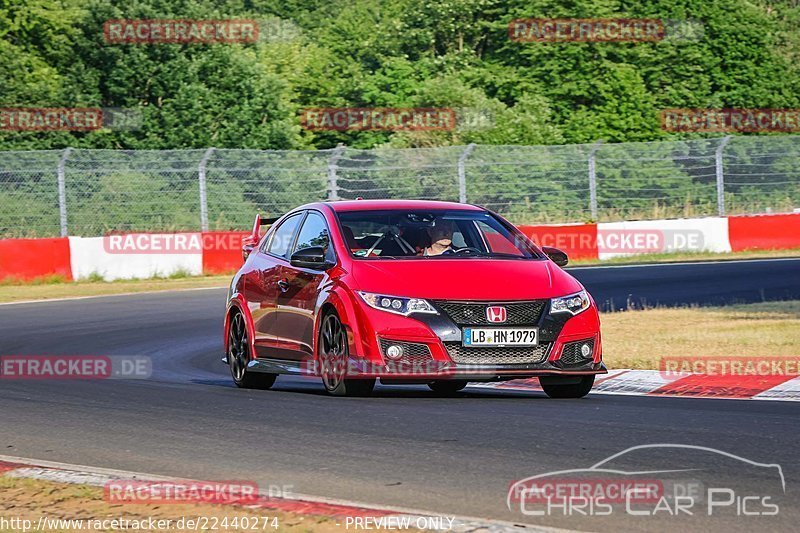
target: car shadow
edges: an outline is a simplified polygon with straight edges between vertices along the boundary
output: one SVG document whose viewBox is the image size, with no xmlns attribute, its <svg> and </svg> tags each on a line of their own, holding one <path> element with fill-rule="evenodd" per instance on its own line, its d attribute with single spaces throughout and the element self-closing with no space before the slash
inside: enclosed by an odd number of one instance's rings
<svg viewBox="0 0 800 533">
<path fill-rule="evenodd" d="M 284 393 L 311 396 L 328 397 L 334 401 L 338 399 L 344 400 L 395 399 L 452 400 L 466 401 L 471 400 L 478 400 L 482 401 L 493 400 L 518 401 L 523 399 L 534 400 L 545 400 L 549 402 L 570 402 L 603 399 L 603 395 L 592 394 L 579 400 L 571 399 L 550 399 L 542 390 L 496 389 L 470 388 L 448 395 L 435 393 L 426 387 L 414 386 L 377 385 L 374 391 L 368 396 L 339 398 L 331 396 L 326 392 L 321 383 L 310 382 L 306 384 L 294 383 L 280 383 L 280 376 L 274 386 L 267 390 L 261 390 L 251 389 L 250 392 L 267 394 Z M 236 387 L 231 381 L 217 380 L 195 380 L 191 383 L 236 389 Z"/>
<path fill-rule="evenodd" d="M 385 385 L 378 383 L 371 395 L 364 397 L 350 397 L 362 400 L 372 398 L 426 399 L 441 400 L 449 399 L 470 400 L 476 400 L 499 399 L 503 400 L 536 399 L 549 399 L 544 392 L 539 389 L 526 390 L 507 388 L 498 388 L 468 387 L 464 390 L 451 394 L 445 394 L 435 393 L 423 385 Z M 318 378 L 302 378 L 283 376 L 279 376 L 274 385 L 267 391 L 253 391 L 258 392 L 288 393 L 318 396 L 330 396 L 325 390 Z M 195 384 L 236 389 L 234 383 L 228 378 L 220 379 L 200 379 L 190 380 Z"/>
<path fill-rule="evenodd" d="M 389 399 L 430 399 L 435 400 L 458 399 L 462 400 L 515 399 L 525 398 L 534 399 L 548 399 L 542 391 L 532 391 L 485 389 L 476 389 L 470 388 L 451 394 L 438 394 L 423 386 L 410 385 L 402 386 L 377 384 L 371 395 L 356 399 L 378 399 L 382 398 Z M 271 390 L 281 392 L 329 396 L 320 383 L 311 383 L 300 385 L 292 383 L 280 384 L 280 377 Z"/>
</svg>

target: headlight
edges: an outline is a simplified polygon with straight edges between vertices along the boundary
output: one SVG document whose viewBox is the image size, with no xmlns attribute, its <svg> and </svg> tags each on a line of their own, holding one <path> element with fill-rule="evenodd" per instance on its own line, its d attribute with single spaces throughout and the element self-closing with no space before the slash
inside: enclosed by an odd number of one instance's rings
<svg viewBox="0 0 800 533">
<path fill-rule="evenodd" d="M 359 296 L 369 305 L 373 308 L 406 316 L 412 313 L 420 313 L 439 314 L 427 300 L 415 298 L 408 298 L 378 294 L 358 291 Z"/>
<path fill-rule="evenodd" d="M 590 299 L 588 293 L 584 290 L 577 293 L 559 298 L 555 298 L 551 300 L 551 314 L 568 312 L 573 315 L 576 315 L 585 310 L 590 306 Z"/>
</svg>

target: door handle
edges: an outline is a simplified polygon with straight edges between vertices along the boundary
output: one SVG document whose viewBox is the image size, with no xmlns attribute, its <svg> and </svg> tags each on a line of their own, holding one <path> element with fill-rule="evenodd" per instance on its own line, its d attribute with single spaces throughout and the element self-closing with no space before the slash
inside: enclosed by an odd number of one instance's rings
<svg viewBox="0 0 800 533">
<path fill-rule="evenodd" d="M 288 279 L 283 278 L 285 279 L 280 279 L 277 283 L 282 292 L 286 292 L 290 287 L 291 284 L 289 283 Z"/>
</svg>

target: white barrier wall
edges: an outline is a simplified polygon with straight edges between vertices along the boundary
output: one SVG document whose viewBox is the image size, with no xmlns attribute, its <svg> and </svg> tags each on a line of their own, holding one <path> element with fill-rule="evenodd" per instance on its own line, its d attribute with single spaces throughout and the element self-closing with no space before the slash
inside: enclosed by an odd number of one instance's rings
<svg viewBox="0 0 800 533">
<path fill-rule="evenodd" d="M 600 260 L 635 254 L 624 250 L 624 247 L 614 247 L 615 243 L 624 238 L 639 238 L 645 241 L 649 238 L 657 243 L 657 249 L 647 248 L 646 253 L 681 252 L 731 252 L 728 228 L 728 219 L 716 217 L 663 220 L 651 220 L 602 223 L 598 223 L 598 256 Z"/>
<path fill-rule="evenodd" d="M 143 251 L 131 253 L 111 253 L 105 237 L 69 237 L 70 259 L 73 278 L 77 280 L 95 274 L 100 274 L 106 280 L 141 278 L 150 278 L 156 276 L 166 276 L 181 271 L 191 275 L 202 275 L 202 250 L 177 253 L 162 253 L 150 251 Z"/>
</svg>

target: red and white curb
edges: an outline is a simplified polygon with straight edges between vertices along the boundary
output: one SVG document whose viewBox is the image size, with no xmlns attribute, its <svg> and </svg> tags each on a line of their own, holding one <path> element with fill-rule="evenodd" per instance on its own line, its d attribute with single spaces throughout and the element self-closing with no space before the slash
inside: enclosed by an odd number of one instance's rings
<svg viewBox="0 0 800 533">
<path fill-rule="evenodd" d="M 445 531 L 459 533 L 477 533 L 481 532 L 508 533 L 523 531 L 550 533 L 564 533 L 570 530 L 545 527 L 513 522 L 458 516 L 448 514 L 369 504 L 297 494 L 293 494 L 291 498 L 278 498 L 261 490 L 259 502 L 252 504 L 242 504 L 243 508 L 261 508 L 300 515 L 323 516 L 333 518 L 372 518 L 375 530 L 381 524 L 394 525 L 409 524 L 408 530 Z M 33 479 L 61 483 L 104 487 L 107 483 L 117 480 L 126 480 L 189 483 L 198 481 L 136 472 L 70 464 L 0 455 L 0 476 Z M 430 517 L 447 517 L 442 523 L 445 529 L 423 529 L 416 525 L 430 523 Z M 342 522 L 342 530 L 347 527 Z"/>
<path fill-rule="evenodd" d="M 655 370 L 623 370 L 610 370 L 608 374 L 597 376 L 592 392 L 596 394 L 627 395 L 665 397 L 716 398 L 717 399 L 743 399 L 789 401 L 800 401 L 800 377 L 791 374 L 750 376 L 746 375 L 712 375 L 663 372 Z M 538 378 L 531 378 L 501 382 L 481 383 L 471 383 L 469 387 L 516 391 L 542 391 Z"/>
</svg>

